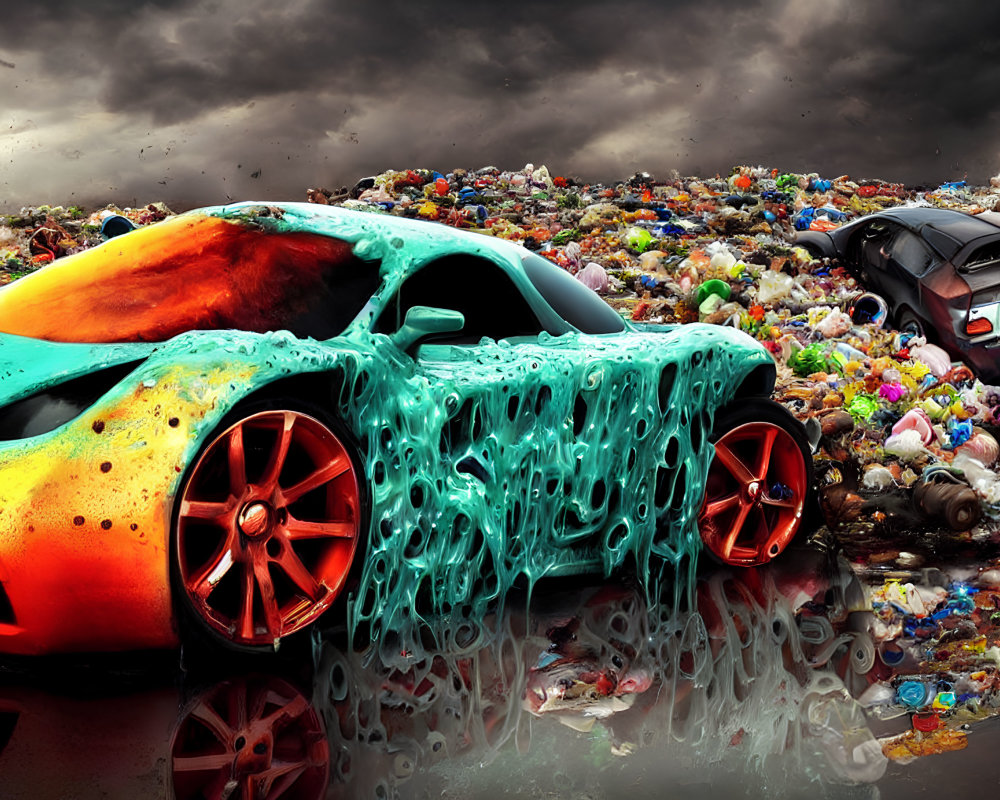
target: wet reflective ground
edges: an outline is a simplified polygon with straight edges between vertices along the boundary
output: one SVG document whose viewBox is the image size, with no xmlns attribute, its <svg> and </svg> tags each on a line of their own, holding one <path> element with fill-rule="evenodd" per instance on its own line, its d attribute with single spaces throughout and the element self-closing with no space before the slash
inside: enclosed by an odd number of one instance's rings
<svg viewBox="0 0 1000 800">
<path fill-rule="evenodd" d="M 998 664 L 991 662 L 993 600 L 969 580 L 961 597 L 945 569 L 919 575 L 863 570 L 864 581 L 828 546 L 813 541 L 762 569 L 737 571 L 705 567 L 692 587 L 666 575 L 652 597 L 624 579 L 541 582 L 530 595 L 513 597 L 483 621 L 465 619 L 461 611 L 358 649 L 336 628 L 282 649 L 275 659 L 235 659 L 206 651 L 5 662 L 0 675 L 0 798 L 556 798 L 731 797 L 890 798 L 942 792 L 1000 773 L 993 754 L 999 741 L 993 686 Z M 899 610 L 919 595 L 941 600 L 922 620 L 938 615 L 936 631 Z M 904 703 L 918 683 L 929 692 L 920 706 Z"/>
</svg>

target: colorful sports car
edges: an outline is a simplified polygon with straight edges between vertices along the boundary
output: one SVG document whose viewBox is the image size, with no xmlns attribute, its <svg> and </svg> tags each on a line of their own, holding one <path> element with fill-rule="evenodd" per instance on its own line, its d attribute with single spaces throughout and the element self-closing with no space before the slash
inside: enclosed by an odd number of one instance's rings
<svg viewBox="0 0 1000 800">
<path fill-rule="evenodd" d="M 616 569 L 630 555 L 644 571 L 652 559 L 691 564 L 703 541 L 721 561 L 752 566 L 780 553 L 800 524 L 811 478 L 802 428 L 783 408 L 767 400 L 775 366 L 765 349 L 735 329 L 711 326 L 632 326 L 566 272 L 517 245 L 428 223 L 319 205 L 258 203 L 199 209 L 111 239 L 99 247 L 62 259 L 0 291 L 0 651 L 13 653 L 170 647 L 190 630 L 239 648 L 266 649 L 311 624 L 344 593 L 349 624 L 377 632 L 436 610 L 476 616 L 520 578 Z"/>
</svg>

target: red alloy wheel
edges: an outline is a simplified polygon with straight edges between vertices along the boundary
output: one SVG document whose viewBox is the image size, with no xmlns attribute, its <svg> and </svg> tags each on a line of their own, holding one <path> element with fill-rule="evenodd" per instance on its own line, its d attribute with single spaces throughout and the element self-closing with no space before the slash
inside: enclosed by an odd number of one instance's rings
<svg viewBox="0 0 1000 800">
<path fill-rule="evenodd" d="M 809 487 L 806 458 L 798 442 L 782 425 L 768 421 L 756 421 L 738 425 L 718 438 L 715 444 L 715 454 L 709 470 L 706 493 L 699 516 L 699 527 L 701 538 L 715 558 L 727 564 L 738 566 L 753 566 L 766 563 L 782 552 L 795 535 L 801 522 Z"/>
<path fill-rule="evenodd" d="M 256 800 L 260 798 L 282 798 L 286 800 L 318 800 L 326 796 L 329 767 L 329 747 L 319 714 L 301 693 L 289 684 L 272 676 L 251 676 L 221 683 L 199 696 L 188 708 L 177 725 L 171 747 L 173 794 L 180 800 L 222 800 Z"/>
<path fill-rule="evenodd" d="M 355 466 L 345 445 L 328 427 L 309 415 L 297 411 L 278 410 L 252 414 L 230 426 L 211 442 L 194 465 L 181 495 L 176 534 L 178 576 L 189 605 L 210 629 L 232 644 L 251 647 L 273 646 L 282 638 L 311 624 L 331 605 L 346 580 L 356 552 L 360 529 L 360 494 Z"/>
</svg>

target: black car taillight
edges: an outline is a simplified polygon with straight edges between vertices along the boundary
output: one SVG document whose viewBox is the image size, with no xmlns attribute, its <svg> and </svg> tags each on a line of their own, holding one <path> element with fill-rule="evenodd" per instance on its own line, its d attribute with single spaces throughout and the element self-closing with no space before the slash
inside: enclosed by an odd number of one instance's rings
<svg viewBox="0 0 1000 800">
<path fill-rule="evenodd" d="M 966 333 L 971 336 L 975 336 L 993 332 L 993 326 L 989 319 L 981 317 L 976 319 L 968 321 L 966 325 Z"/>
</svg>

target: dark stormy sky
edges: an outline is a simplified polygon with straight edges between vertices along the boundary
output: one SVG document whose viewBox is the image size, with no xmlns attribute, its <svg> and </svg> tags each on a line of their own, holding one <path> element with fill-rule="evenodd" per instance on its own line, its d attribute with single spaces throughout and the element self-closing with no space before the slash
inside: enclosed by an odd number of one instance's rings
<svg viewBox="0 0 1000 800">
<path fill-rule="evenodd" d="M 161 199 L 177 209 L 237 199 L 303 199 L 308 186 L 336 187 L 391 168 L 522 167 L 527 161 L 588 180 L 616 180 L 643 169 L 656 175 L 725 173 L 735 164 L 762 164 L 782 169 L 930 184 L 964 177 L 981 184 L 1000 171 L 1000 4 L 968 0 L 930 2 L 817 0 L 496 2 L 411 0 L 43 0 L 5 3 L 0 26 L 0 208 L 42 203 L 132 204 Z"/>
</svg>

